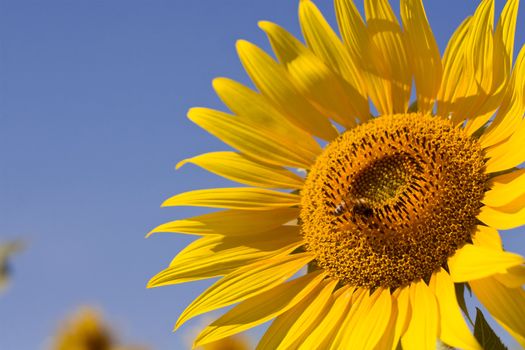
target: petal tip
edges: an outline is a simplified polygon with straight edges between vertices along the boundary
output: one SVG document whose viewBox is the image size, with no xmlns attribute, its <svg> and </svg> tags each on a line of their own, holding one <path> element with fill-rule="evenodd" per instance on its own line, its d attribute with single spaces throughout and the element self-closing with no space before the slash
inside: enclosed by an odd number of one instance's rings
<svg viewBox="0 0 525 350">
<path fill-rule="evenodd" d="M 171 198 L 167 199 L 163 202 L 162 202 L 160 206 L 161 208 L 165 207 L 172 206 L 171 202 Z"/>
<path fill-rule="evenodd" d="M 197 107 L 193 107 L 189 109 L 188 110 L 186 114 L 187 117 L 190 121 L 195 122 L 195 118 L 197 117 L 198 109 Z"/>
<path fill-rule="evenodd" d="M 228 78 L 222 77 L 217 77 L 212 80 L 212 86 L 214 89 L 216 91 L 221 89 L 226 81 L 228 80 Z"/>
<path fill-rule="evenodd" d="M 190 159 L 186 159 L 179 161 L 175 166 L 175 170 L 178 170 L 184 165 L 190 161 Z"/>
<path fill-rule="evenodd" d="M 249 48 L 252 44 L 249 42 L 243 39 L 240 39 L 236 41 L 236 48 L 239 53 Z"/>
<path fill-rule="evenodd" d="M 157 286 L 154 280 L 155 278 L 155 276 L 153 277 L 147 282 L 146 287 L 147 289 L 151 289 L 156 287 Z"/>
<path fill-rule="evenodd" d="M 175 331 L 179 329 L 188 319 L 188 317 L 186 317 L 184 311 L 179 317 L 174 326 L 173 331 Z"/>
<path fill-rule="evenodd" d="M 262 20 L 258 22 L 258 27 L 264 31 L 270 27 L 273 23 L 268 21 Z"/>
</svg>

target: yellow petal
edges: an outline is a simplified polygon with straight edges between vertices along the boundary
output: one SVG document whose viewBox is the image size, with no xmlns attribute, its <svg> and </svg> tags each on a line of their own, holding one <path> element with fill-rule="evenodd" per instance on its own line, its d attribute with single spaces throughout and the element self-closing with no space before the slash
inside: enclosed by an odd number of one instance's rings
<svg viewBox="0 0 525 350">
<path fill-rule="evenodd" d="M 368 54 L 367 52 L 369 43 L 368 42 L 369 39 L 366 26 L 353 1 L 351 0 L 334 0 L 335 8 L 339 30 L 353 61 L 359 64 L 363 64 Z"/>
<path fill-rule="evenodd" d="M 438 96 L 438 114 L 446 117 L 450 116 L 454 123 L 462 123 L 465 119 L 469 119 L 464 130 L 471 135 L 487 122 L 499 106 L 504 94 L 508 80 L 506 75 L 502 81 L 495 71 L 500 70 L 503 64 L 503 52 L 494 48 L 493 28 L 494 14 L 494 7 L 493 0 L 483 0 L 472 18 L 468 19 L 460 26 L 451 40 L 443 58 L 444 68 L 442 87 Z"/>
<path fill-rule="evenodd" d="M 525 119 L 521 119 L 519 124 L 516 128 L 514 132 L 509 138 L 502 142 L 485 150 L 488 158 L 489 158 L 486 164 L 487 172 L 491 173 L 513 168 L 521 164 L 525 161 Z"/>
<path fill-rule="evenodd" d="M 276 286 L 280 285 L 313 259 L 313 255 L 306 253 L 283 256 L 279 256 L 256 262 L 238 269 L 219 280 L 198 297 L 183 311 L 178 320 L 175 327 L 178 328 L 189 319 L 201 314 L 227 306 L 250 298 L 271 289 Z"/>
<path fill-rule="evenodd" d="M 314 160 L 311 154 L 302 154 L 294 145 L 294 141 L 290 139 L 270 132 L 250 123 L 245 119 L 237 118 L 225 113 L 205 108 L 192 108 L 188 113 L 189 119 L 230 146 L 237 149 L 242 152 L 257 159 L 262 162 L 268 162 L 272 164 L 286 166 L 293 166 L 301 168 L 308 169 Z"/>
<path fill-rule="evenodd" d="M 495 52 L 499 53 L 503 62 L 495 66 L 496 71 L 495 72 L 496 80 L 503 81 L 508 78 L 513 59 L 515 31 L 519 4 L 519 0 L 508 0 L 506 3 L 499 20 L 497 26 L 494 36 L 494 48 Z"/>
<path fill-rule="evenodd" d="M 364 301 L 366 297 L 369 292 L 369 288 L 358 288 L 352 296 L 351 305 L 350 309 L 346 313 L 342 322 L 336 331 L 334 335 L 333 340 L 329 348 L 331 350 L 335 350 L 344 348 L 347 344 L 347 342 L 349 335 L 352 331 L 353 327 L 355 327 L 360 318 L 357 315 L 361 305 Z"/>
<path fill-rule="evenodd" d="M 443 69 L 439 50 L 427 19 L 425 11 L 421 0 L 401 0 L 401 15 L 407 46 L 409 60 L 414 74 L 417 96 L 417 106 L 419 111 L 423 113 L 432 113 L 435 100 L 441 83 L 442 73 Z"/>
<path fill-rule="evenodd" d="M 288 31 L 277 24 L 267 21 L 261 21 L 257 24 L 266 34 L 273 50 L 279 62 L 286 67 L 287 67 L 302 55 L 311 55 L 313 54 L 307 47 Z M 324 64 L 320 59 L 318 63 L 324 66 Z"/>
<path fill-rule="evenodd" d="M 269 252 L 282 249 L 287 245 L 295 245 L 300 243 L 302 237 L 300 233 L 300 228 L 296 226 L 282 226 L 272 230 L 244 236 L 231 236 L 209 235 L 196 240 L 187 246 L 171 261 L 170 266 L 182 265 L 202 259 L 210 258 L 206 255 L 219 254 L 228 254 L 231 249 L 243 249 L 247 253 L 251 251 L 260 253 Z M 227 262 L 230 258 L 234 258 L 232 253 L 228 256 L 224 255 L 224 262 Z"/>
<path fill-rule="evenodd" d="M 477 349 L 482 350 L 481 346 L 477 342 L 464 320 L 457 301 L 454 284 L 448 273 L 443 268 L 438 272 L 433 274 L 434 284 L 435 288 L 434 292 L 437 299 L 439 308 L 440 330 L 439 338 L 448 345 L 456 348 L 467 349 Z"/>
<path fill-rule="evenodd" d="M 205 235 L 213 234 L 228 235 L 249 235 L 271 230 L 299 217 L 299 208 L 285 208 L 287 207 L 260 211 L 230 210 L 220 211 L 166 223 L 159 226 L 148 233 L 148 236 L 157 232 L 166 232 Z"/>
<path fill-rule="evenodd" d="M 478 91 L 469 99 L 474 109 L 467 112 L 455 112 L 458 115 L 470 116 L 464 128 L 464 129 L 467 134 L 472 135 L 479 131 L 484 131 L 481 128 L 485 126 L 490 120 L 501 104 L 501 102 L 505 94 L 507 84 L 507 80 L 491 90 L 487 93 L 483 91 Z M 467 106 L 469 102 L 465 102 L 462 106 Z"/>
<path fill-rule="evenodd" d="M 325 314 L 325 312 L 330 304 L 330 299 L 333 291 L 338 281 L 333 280 L 321 285 L 318 292 L 313 294 L 308 298 L 306 298 L 294 307 L 275 319 L 258 344 L 257 349 L 265 349 L 272 350 L 297 348 L 300 343 L 307 337 L 318 324 Z"/>
<path fill-rule="evenodd" d="M 497 230 L 491 227 L 486 226 L 478 225 L 474 234 L 472 238 L 474 244 L 480 246 L 492 249 L 493 250 L 503 250 L 501 239 L 499 234 Z"/>
<path fill-rule="evenodd" d="M 275 53 L 280 62 L 286 67 L 296 85 L 300 90 L 319 110 L 345 127 L 350 128 L 355 126 L 355 117 L 359 115 L 359 111 L 355 110 L 356 105 L 351 102 L 355 101 L 356 97 L 349 94 L 344 88 L 344 83 L 339 76 L 326 65 L 320 58 L 315 55 L 291 34 L 281 27 L 273 23 L 264 21 L 259 23 L 259 27 L 264 30 L 268 37 Z"/>
<path fill-rule="evenodd" d="M 196 190 L 182 193 L 169 198 L 161 206 L 198 206 L 235 209 L 250 210 L 267 210 L 282 207 L 288 207 L 298 205 L 300 201 L 300 197 L 295 194 L 286 193 L 256 188 L 218 188 L 212 189 Z"/>
<path fill-rule="evenodd" d="M 345 81 L 344 87 L 346 92 L 354 107 L 351 111 L 362 121 L 369 119 L 369 107 L 360 72 L 356 63 L 352 59 L 349 53 L 316 6 L 310 0 L 301 0 L 299 7 L 299 17 L 302 31 L 306 42 L 309 48 L 328 65 L 331 69 L 339 74 Z"/>
<path fill-rule="evenodd" d="M 250 264 L 256 261 L 283 254 L 289 254 L 304 243 L 297 227 L 284 226 L 276 230 L 246 237 L 242 236 L 233 236 L 225 237 L 216 235 L 203 237 L 190 244 L 173 259 L 168 268 L 155 275 L 148 283 L 148 287 L 155 287 L 192 281 L 212 277 L 225 275 L 240 267 Z"/>
<path fill-rule="evenodd" d="M 392 305 L 392 297 L 389 289 L 378 288 L 370 297 L 366 293 L 363 301 L 360 305 L 355 317 L 358 321 L 354 328 L 352 327 L 351 332 L 347 333 L 347 337 L 343 342 L 348 348 L 357 349 L 373 349 L 382 337 L 384 336 L 385 330 L 390 320 Z"/>
<path fill-rule="evenodd" d="M 464 282 L 489 276 L 499 273 L 504 273 L 508 268 L 519 265 L 525 262 L 525 259 L 519 255 L 511 253 L 480 246 L 470 244 L 466 244 L 456 251 L 455 255 L 448 259 L 448 263 L 451 277 L 454 282 Z"/>
<path fill-rule="evenodd" d="M 498 232 L 493 228 L 485 226 L 477 226 L 477 229 L 472 239 L 475 245 L 484 247 L 498 251 L 503 251 L 501 239 Z M 516 288 L 525 284 L 525 266 L 519 265 L 508 268 L 504 273 L 493 274 L 493 277 L 506 286 L 512 288 Z"/>
<path fill-rule="evenodd" d="M 392 295 L 393 300 L 392 301 L 392 305 L 390 316 L 387 320 L 387 324 L 383 334 L 374 348 L 374 349 L 378 350 L 385 349 L 395 349 L 400 338 L 395 339 L 395 332 L 396 324 L 398 313 L 398 309 L 395 297 Z M 394 346 L 394 340 L 396 343 Z"/>
<path fill-rule="evenodd" d="M 467 48 L 466 63 L 469 68 L 473 68 L 473 74 L 476 84 L 472 90 L 477 90 L 477 98 L 473 98 L 470 106 L 463 104 L 469 111 L 464 113 L 470 119 L 465 127 L 467 133 L 472 134 L 488 122 L 496 110 L 501 107 L 502 101 L 505 97 L 512 64 L 513 41 L 517 11 L 517 1 L 513 0 L 507 2 L 500 19 L 495 34 L 492 30 L 494 18 L 494 5 L 493 0 L 487 0 L 480 5 L 474 16 L 472 32 L 467 40 Z M 469 53 L 480 53 L 476 56 Z"/>
<path fill-rule="evenodd" d="M 422 281 L 410 285 L 410 301 L 412 313 L 409 325 L 401 340 L 402 346 L 404 350 L 435 350 L 438 332 L 438 320 L 439 316 L 436 298 L 428 286 Z"/>
<path fill-rule="evenodd" d="M 443 57 L 443 74 L 442 81 L 438 95 L 438 115 L 445 117 L 450 117 L 453 121 L 458 122 L 463 121 L 466 116 L 456 113 L 457 107 L 457 100 L 463 98 L 466 104 L 468 102 L 466 98 L 467 90 L 471 84 L 466 75 L 465 58 L 466 45 L 465 44 L 471 25 L 471 18 L 469 17 L 463 21 L 463 22 L 456 30 L 449 41 Z"/>
<path fill-rule="evenodd" d="M 317 348 L 322 349 L 326 349 L 332 340 L 334 333 L 338 331 L 344 318 L 351 306 L 351 301 L 354 288 L 350 288 L 348 285 L 341 288 L 334 293 L 328 310 L 320 321 L 300 346 L 299 349 L 304 350 L 308 350 Z"/>
<path fill-rule="evenodd" d="M 520 169 L 507 174 L 498 176 L 492 179 L 492 185 L 490 190 L 486 192 L 482 202 L 487 205 L 493 207 L 499 207 L 507 205 L 517 199 L 525 193 L 525 169 Z"/>
<path fill-rule="evenodd" d="M 274 107 L 266 97 L 233 80 L 226 78 L 217 78 L 213 80 L 213 86 L 217 94 L 228 108 L 237 115 L 239 119 L 256 126 L 259 129 L 268 130 L 270 133 L 279 135 L 281 139 L 286 139 L 293 140 L 296 150 L 309 159 L 314 159 L 322 150 L 318 143 L 310 134 L 299 128 L 292 123 L 281 113 Z"/>
<path fill-rule="evenodd" d="M 392 345 L 392 350 L 396 349 L 398 344 L 401 337 L 406 331 L 411 321 L 412 315 L 412 308 L 410 304 L 410 286 L 398 289 L 400 290 L 393 293 L 396 300 L 397 313 L 397 317 L 395 327 L 395 333 Z"/>
<path fill-rule="evenodd" d="M 405 331 L 410 320 L 409 286 L 403 288 L 399 288 L 394 291 L 392 295 L 392 303 L 391 314 L 389 322 L 385 329 L 384 334 L 374 349 L 379 350 L 389 349 L 393 350 L 397 349 L 400 337 Z"/>
<path fill-rule="evenodd" d="M 178 168 L 187 163 L 191 163 L 201 167 L 208 171 L 231 180 L 248 185 L 261 187 L 276 188 L 301 189 L 303 184 L 304 179 L 284 168 L 260 163 L 253 160 L 241 154 L 234 152 L 214 152 L 204 154 L 181 161 L 177 165 Z"/>
<path fill-rule="evenodd" d="M 513 267 L 507 269 L 506 273 L 501 274 L 497 274 L 493 276 L 497 281 L 510 288 L 519 288 L 525 284 L 525 266 L 522 265 Z"/>
<path fill-rule="evenodd" d="M 496 116 L 491 124 L 480 138 L 480 142 L 483 147 L 487 147 L 495 145 L 503 141 L 512 135 L 519 126 L 522 119 L 525 113 L 525 73 L 525 47 L 522 47 L 519 54 L 509 82 L 507 88 L 506 92 Z"/>
<path fill-rule="evenodd" d="M 326 273 L 314 272 L 277 286 L 243 302 L 238 305 L 215 321 L 201 332 L 196 338 L 194 346 L 199 346 L 243 331 L 265 322 L 289 310 L 311 294 L 326 276 Z"/>
<path fill-rule="evenodd" d="M 336 76 L 332 76 L 331 72 L 324 64 L 320 64 L 317 57 L 312 54 L 300 56 L 288 66 L 291 76 L 296 77 L 294 80 L 301 91 L 325 116 L 329 117 L 346 128 L 353 128 L 356 124 L 356 118 L 360 113 L 354 110 L 349 98 L 352 98 L 351 94 L 344 90 L 344 82 L 340 81 Z"/>
<path fill-rule="evenodd" d="M 521 338 L 525 337 L 525 291 L 521 288 L 507 288 L 494 278 L 490 277 L 469 282 L 472 290 L 478 299 L 490 313 L 492 317 L 506 329 L 510 331 L 513 335 L 518 334 Z"/>
<path fill-rule="evenodd" d="M 467 118 L 472 119 L 467 123 L 466 130 L 470 135 L 488 121 L 493 112 L 499 107 L 498 103 L 490 104 L 489 110 L 485 107 L 486 101 L 491 98 L 495 91 L 500 87 L 500 95 L 499 102 L 504 92 L 500 86 L 501 82 L 496 82 L 494 74 L 496 65 L 501 64 L 500 60 L 495 59 L 493 32 L 494 22 L 494 0 L 483 0 L 477 9 L 472 19 L 471 29 L 465 43 L 466 47 L 465 61 L 467 72 L 472 75 L 472 91 L 475 91 L 475 95 L 464 97 L 472 97 L 472 101 L 468 104 L 464 101 L 458 103 L 458 113 L 462 114 Z"/>
<path fill-rule="evenodd" d="M 387 0 L 365 0 L 365 10 L 367 22 L 367 29 L 370 37 L 369 56 L 373 71 L 368 75 L 370 79 L 377 79 L 378 82 L 374 84 L 381 90 L 369 91 L 373 102 L 381 114 L 403 113 L 407 111 L 410 96 L 412 77 L 412 73 L 409 65 L 402 32 L 395 15 L 390 6 Z"/>
<path fill-rule="evenodd" d="M 308 0 L 301 0 L 299 7 L 299 18 L 303 34 L 308 47 L 318 56 L 331 67 L 338 72 L 350 82 L 354 82 L 359 81 L 359 73 L 347 52 L 339 39 L 322 14 L 314 3 Z M 357 91 L 360 86 L 356 86 Z"/>
<path fill-rule="evenodd" d="M 493 227 L 497 229 L 503 230 L 515 228 L 521 226 L 525 224 L 525 207 L 515 212 L 505 212 L 500 210 L 505 208 L 504 207 L 498 208 L 492 208 L 487 206 L 483 206 L 480 213 L 478 216 L 478 219 L 489 226 Z"/>
<path fill-rule="evenodd" d="M 315 109 L 290 80 L 289 73 L 262 50 L 256 46 L 246 41 L 237 41 L 237 50 L 242 63 L 247 72 L 256 86 L 280 111 L 286 115 L 291 122 L 309 133 L 317 136 L 329 141 L 337 136 L 337 131 L 331 124 L 328 119 Z"/>
<path fill-rule="evenodd" d="M 525 193 L 521 193 L 521 195 L 515 199 L 508 203 L 502 206 L 496 207 L 492 207 L 495 209 L 501 212 L 508 213 L 516 213 L 518 212 L 525 207 Z"/>
</svg>

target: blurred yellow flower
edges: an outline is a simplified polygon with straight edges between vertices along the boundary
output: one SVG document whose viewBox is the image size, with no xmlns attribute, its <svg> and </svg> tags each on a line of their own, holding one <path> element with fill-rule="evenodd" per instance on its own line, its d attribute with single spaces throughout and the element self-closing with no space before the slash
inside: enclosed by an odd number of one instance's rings
<svg viewBox="0 0 525 350">
<path fill-rule="evenodd" d="M 237 336 L 233 336 L 225 338 L 203 345 L 201 350 L 250 350 L 249 343 L 243 337 Z"/>
<path fill-rule="evenodd" d="M 113 340 L 108 329 L 103 325 L 97 312 L 91 309 L 82 309 L 68 321 L 60 331 L 56 341 L 55 350 L 107 350 L 111 349 Z"/>
<path fill-rule="evenodd" d="M 11 271 L 9 261 L 12 255 L 22 250 L 24 245 L 21 241 L 13 241 L 11 242 L 1 243 L 0 246 L 0 292 L 4 290 L 7 286 L 9 282 Z"/>
<path fill-rule="evenodd" d="M 55 350 L 147 350 L 143 347 L 118 345 L 109 328 L 103 322 L 98 312 L 90 308 L 82 308 L 75 313 L 72 317 L 64 322 L 56 335 L 52 349 Z"/>
<path fill-rule="evenodd" d="M 401 25 L 387 0 L 365 0 L 364 20 L 351 0 L 334 0 L 341 40 L 310 0 L 299 1 L 300 22 L 306 45 L 275 23 L 260 22 L 278 61 L 246 40 L 236 43 L 239 57 L 258 92 L 226 78 L 214 79 L 213 86 L 233 115 L 205 108 L 192 108 L 188 118 L 239 152 L 212 152 L 184 160 L 177 165 L 191 163 L 223 177 L 250 186 L 189 191 L 167 199 L 163 206 L 204 206 L 226 210 L 166 223 L 151 231 L 202 235 L 177 255 L 168 268 L 153 277 L 148 286 L 153 287 L 223 276 L 186 308 L 175 327 L 200 314 L 239 303 L 197 335 L 194 346 L 205 345 L 274 319 L 257 349 L 396 349 L 435 349 L 438 342 L 465 350 L 482 348 L 464 320 L 460 306 L 463 294 L 455 291 L 466 284 L 495 319 L 525 347 L 525 258 L 503 250 L 498 231 L 525 225 L 525 169 L 516 168 L 525 161 L 525 48 L 521 50 L 513 66 L 513 52 L 518 0 L 508 0 L 495 27 L 493 0 L 483 0 L 473 15 L 458 27 L 441 58 L 421 0 L 400 0 Z M 305 179 L 293 168 L 307 171 Z M 306 266 L 303 276 L 292 278 Z M 415 101 L 410 102 L 414 82 Z"/>
</svg>

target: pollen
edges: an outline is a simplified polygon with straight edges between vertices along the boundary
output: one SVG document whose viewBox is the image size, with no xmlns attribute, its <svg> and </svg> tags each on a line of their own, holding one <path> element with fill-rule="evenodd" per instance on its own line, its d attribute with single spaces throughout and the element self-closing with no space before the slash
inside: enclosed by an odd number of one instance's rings
<svg viewBox="0 0 525 350">
<path fill-rule="evenodd" d="M 447 258 L 471 239 L 486 187 L 485 160 L 478 141 L 444 118 L 415 113 L 378 117 L 343 134 L 327 146 L 310 171 L 301 194 L 301 226 L 307 249 L 316 255 L 315 265 L 346 284 L 371 288 L 382 287 L 396 288 L 421 279 L 428 280 L 433 273 L 446 265 Z"/>
</svg>

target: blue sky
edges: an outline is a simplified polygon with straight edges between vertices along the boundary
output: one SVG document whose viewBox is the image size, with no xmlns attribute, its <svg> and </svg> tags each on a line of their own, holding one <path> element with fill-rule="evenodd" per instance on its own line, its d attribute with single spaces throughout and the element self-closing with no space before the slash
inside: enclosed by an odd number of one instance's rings
<svg viewBox="0 0 525 350">
<path fill-rule="evenodd" d="M 0 349 L 27 350 L 42 349 L 48 336 L 54 332 L 58 321 L 81 304 L 101 307 L 109 321 L 126 341 L 151 345 L 155 349 L 184 349 L 184 333 L 200 321 L 191 322 L 179 332 L 171 333 L 173 324 L 184 307 L 209 284 L 203 282 L 146 290 L 147 279 L 167 265 L 173 256 L 191 240 L 189 236 L 164 234 L 144 239 L 145 233 L 159 223 L 203 212 L 193 208 L 158 208 L 163 200 L 181 191 L 230 184 L 189 165 L 176 172 L 173 166 L 181 159 L 208 151 L 228 148 L 188 121 L 185 112 L 192 106 L 223 108 L 211 87 L 211 80 L 219 75 L 249 83 L 235 54 L 235 40 L 243 38 L 269 49 L 264 35 L 257 27 L 257 20 L 275 21 L 296 34 L 300 33 L 297 17 L 297 1 L 283 0 L 251 1 L 73 0 L 7 0 L 0 4 L 0 234 L 0 240 L 20 237 L 28 241 L 28 248 L 14 260 L 14 284 L 0 300 Z M 477 1 L 436 0 L 426 1 L 427 13 L 441 50 L 460 21 L 474 11 Z M 525 255 L 524 229 L 502 233 L 507 246 Z M 522 8 L 518 22 L 517 47 L 521 47 L 525 39 L 525 13 Z M 318 5 L 334 24 L 332 2 L 319 0 Z M 497 10 L 501 9 L 504 1 L 497 1 Z"/>
</svg>

